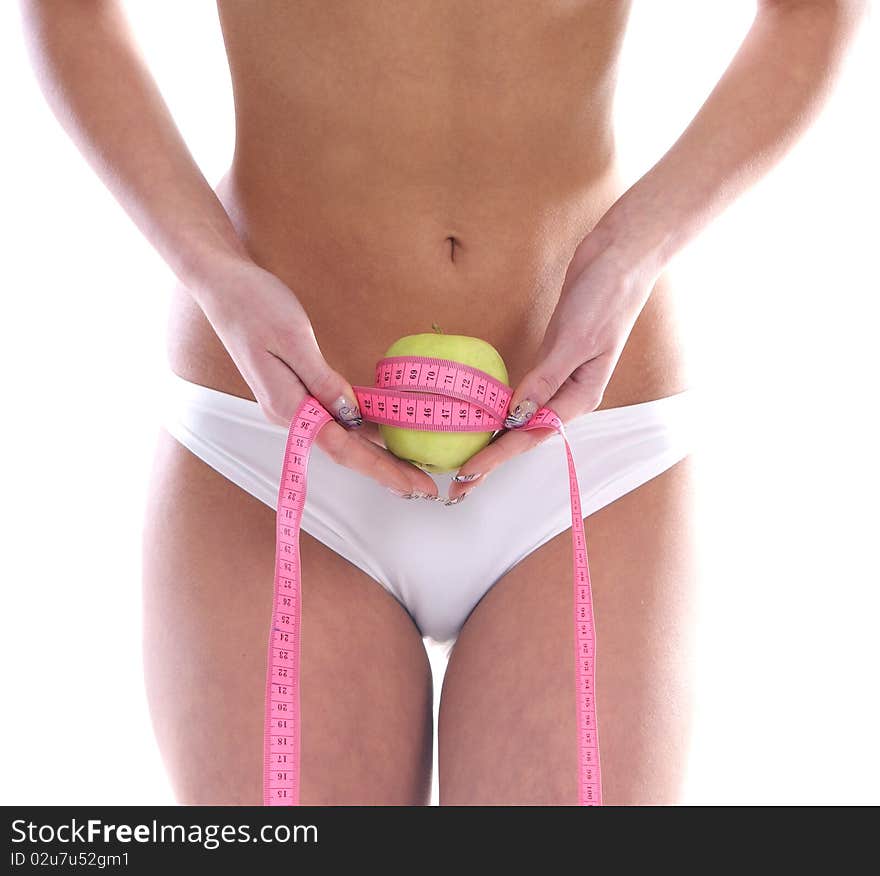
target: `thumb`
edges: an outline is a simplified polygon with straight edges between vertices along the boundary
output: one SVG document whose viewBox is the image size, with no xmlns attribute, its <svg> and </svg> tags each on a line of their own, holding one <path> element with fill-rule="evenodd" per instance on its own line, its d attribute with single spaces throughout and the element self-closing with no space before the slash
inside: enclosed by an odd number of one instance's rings
<svg viewBox="0 0 880 876">
<path fill-rule="evenodd" d="M 357 428 L 363 425 L 363 418 L 352 386 L 341 374 L 330 367 L 322 355 L 318 354 L 298 363 L 297 373 L 306 388 L 337 421 L 341 425 L 349 429 Z"/>
<path fill-rule="evenodd" d="M 535 413 L 553 397 L 571 373 L 572 366 L 560 357 L 551 355 L 525 375 L 515 389 L 508 407 L 508 414 L 504 422 L 505 428 L 516 429 L 531 420 Z"/>
</svg>

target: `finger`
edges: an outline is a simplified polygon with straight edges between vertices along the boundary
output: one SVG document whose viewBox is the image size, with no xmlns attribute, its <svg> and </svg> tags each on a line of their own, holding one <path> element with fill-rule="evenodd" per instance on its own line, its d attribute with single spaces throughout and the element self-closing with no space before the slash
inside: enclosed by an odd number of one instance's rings
<svg viewBox="0 0 880 876">
<path fill-rule="evenodd" d="M 457 472 L 449 489 L 449 498 L 453 499 L 476 488 L 484 482 L 487 475 L 514 456 L 529 450 L 556 434 L 556 429 L 549 428 L 509 429 L 492 439 L 489 445 L 466 461 Z M 610 357 L 604 354 L 580 366 L 564 380 L 559 390 L 542 407 L 548 407 L 558 415 L 563 424 L 586 412 L 594 410 L 601 403 L 602 395 L 610 373 Z"/>
<path fill-rule="evenodd" d="M 357 429 L 357 433 L 366 439 L 376 444 L 381 447 L 385 448 L 385 443 L 380 431 L 378 424 L 369 420 L 364 420 L 363 425 Z"/>
<path fill-rule="evenodd" d="M 251 387 L 267 420 L 278 425 L 289 427 L 291 420 L 308 393 L 304 385 L 290 368 L 276 356 L 267 351 L 253 370 L 260 383 Z"/>
<path fill-rule="evenodd" d="M 329 367 L 312 336 L 308 339 L 297 344 L 297 359 L 295 369 L 279 356 L 275 357 L 293 372 L 307 389 L 310 395 L 317 399 L 326 410 L 332 414 L 338 423 L 349 429 L 359 428 L 364 423 L 352 385 L 341 374 Z"/>
<path fill-rule="evenodd" d="M 286 386 L 290 386 L 291 378 L 296 389 L 293 394 L 300 399 L 307 394 L 311 394 L 321 402 L 320 396 L 314 392 L 310 392 L 304 383 L 281 358 L 267 351 L 268 362 L 265 367 L 279 376 Z M 369 440 L 384 448 L 384 443 L 377 424 L 361 419 L 361 424 L 352 426 Z M 349 390 L 356 406 L 357 399 L 352 387 L 341 376 L 337 375 L 342 382 L 343 388 L 340 392 L 340 396 L 345 396 Z M 279 418 L 283 426 L 288 424 L 298 405 L 293 406 L 289 404 L 283 405 L 285 411 L 290 409 L 290 415 Z M 331 413 L 335 412 L 322 401 L 322 405 Z M 344 426 L 347 424 L 340 418 L 336 417 L 337 422 Z M 301 396 L 296 390 L 302 390 Z M 330 395 L 334 394 L 331 389 Z"/>
<path fill-rule="evenodd" d="M 611 353 L 604 353 L 577 367 L 546 405 L 559 415 L 564 424 L 576 417 L 594 410 L 600 405 L 614 365 L 614 358 Z"/>
<path fill-rule="evenodd" d="M 381 445 L 361 436 L 360 429 L 350 430 L 334 421 L 325 424 L 319 431 L 315 443 L 337 463 L 353 469 L 375 480 L 385 487 L 405 494 L 420 493 L 437 497 L 437 485 L 426 472 L 414 465 L 393 455 Z M 266 363 L 266 371 L 272 375 L 272 386 L 268 388 L 261 406 L 271 421 L 287 426 L 308 392 L 303 384 L 283 361 L 269 353 L 270 362 Z"/>
<path fill-rule="evenodd" d="M 470 457 L 457 471 L 448 489 L 448 494 L 450 501 L 479 487 L 492 472 L 508 460 L 536 446 L 555 433 L 552 428 L 536 428 L 528 431 L 505 430 L 497 436 L 482 450 Z"/>
<path fill-rule="evenodd" d="M 335 422 L 329 422 L 320 429 L 316 443 L 334 461 L 373 479 L 386 488 L 405 494 L 422 493 L 439 499 L 436 484 L 429 474 L 411 463 L 398 458 L 382 447 L 361 435 L 359 431 L 349 431 Z M 346 497 L 339 497 L 340 502 Z"/>
<path fill-rule="evenodd" d="M 529 421 L 540 408 L 544 406 L 558 391 L 564 382 L 580 363 L 575 359 L 580 358 L 571 352 L 556 350 L 545 358 L 534 368 L 526 373 L 513 392 L 508 407 L 508 414 L 504 422 L 505 428 L 516 429 Z"/>
</svg>

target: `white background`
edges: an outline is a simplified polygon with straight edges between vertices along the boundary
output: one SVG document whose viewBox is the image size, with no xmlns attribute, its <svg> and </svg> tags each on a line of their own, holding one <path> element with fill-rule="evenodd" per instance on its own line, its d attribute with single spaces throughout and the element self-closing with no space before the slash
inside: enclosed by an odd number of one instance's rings
<svg viewBox="0 0 880 876">
<path fill-rule="evenodd" d="M 880 314 L 876 266 L 878 205 L 876 84 L 880 79 L 879 22 L 869 17 L 825 114 L 777 170 L 738 202 L 675 261 L 672 272 L 686 307 L 690 349 L 707 423 L 701 466 L 703 564 L 697 721 L 685 802 L 693 803 L 878 803 L 878 542 L 877 325 Z M 59 128 L 37 88 L 22 46 L 16 3 L 0 3 L 0 83 L 4 129 L 0 145 L 0 175 L 3 305 L 0 320 L 0 372 L 3 381 L 0 537 L 2 704 L 0 782 L 3 803 L 160 803 L 173 801 L 151 730 L 141 679 L 139 562 L 141 517 L 157 420 L 158 379 L 164 364 L 164 320 L 171 275 Z M 624 53 L 617 110 L 619 147 L 633 180 L 667 149 L 711 89 L 750 24 L 752 2 L 642 1 L 635 4 Z M 135 32 L 190 147 L 212 184 L 227 168 L 233 145 L 232 102 L 223 46 L 213 3 L 129 2 Z"/>
</svg>

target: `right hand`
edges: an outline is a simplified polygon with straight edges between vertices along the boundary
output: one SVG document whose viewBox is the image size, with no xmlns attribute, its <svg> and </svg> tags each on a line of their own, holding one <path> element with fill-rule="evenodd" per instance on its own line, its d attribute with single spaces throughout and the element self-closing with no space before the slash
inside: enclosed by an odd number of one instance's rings
<svg viewBox="0 0 880 876">
<path fill-rule="evenodd" d="M 429 475 L 418 467 L 395 456 L 375 441 L 359 433 L 361 425 L 344 427 L 336 405 L 342 396 L 358 414 L 356 397 L 351 385 L 326 362 L 319 348 L 310 320 L 293 291 L 276 276 L 247 260 L 236 259 L 223 264 L 208 284 L 194 291 L 195 298 L 256 398 L 264 415 L 270 422 L 287 427 L 305 397 L 311 394 L 335 418 L 319 430 L 315 443 L 337 463 L 358 471 L 396 492 L 408 495 L 419 491 L 437 497 L 437 486 Z"/>
</svg>

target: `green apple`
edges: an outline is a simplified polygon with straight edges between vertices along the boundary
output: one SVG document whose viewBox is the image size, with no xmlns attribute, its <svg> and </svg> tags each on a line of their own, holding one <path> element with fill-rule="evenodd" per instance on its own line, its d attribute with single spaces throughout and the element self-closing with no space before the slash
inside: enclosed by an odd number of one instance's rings
<svg viewBox="0 0 880 876">
<path fill-rule="evenodd" d="M 456 470 L 468 459 L 489 443 L 494 432 L 438 432 L 402 428 L 379 423 L 378 427 L 389 452 L 412 463 L 429 473 L 442 473 Z M 501 356 L 491 344 L 479 338 L 461 335 L 447 335 L 434 323 L 434 331 L 402 337 L 392 344 L 385 353 L 385 357 L 406 356 L 424 356 L 448 359 L 483 370 L 509 387 L 507 368 Z"/>
</svg>

